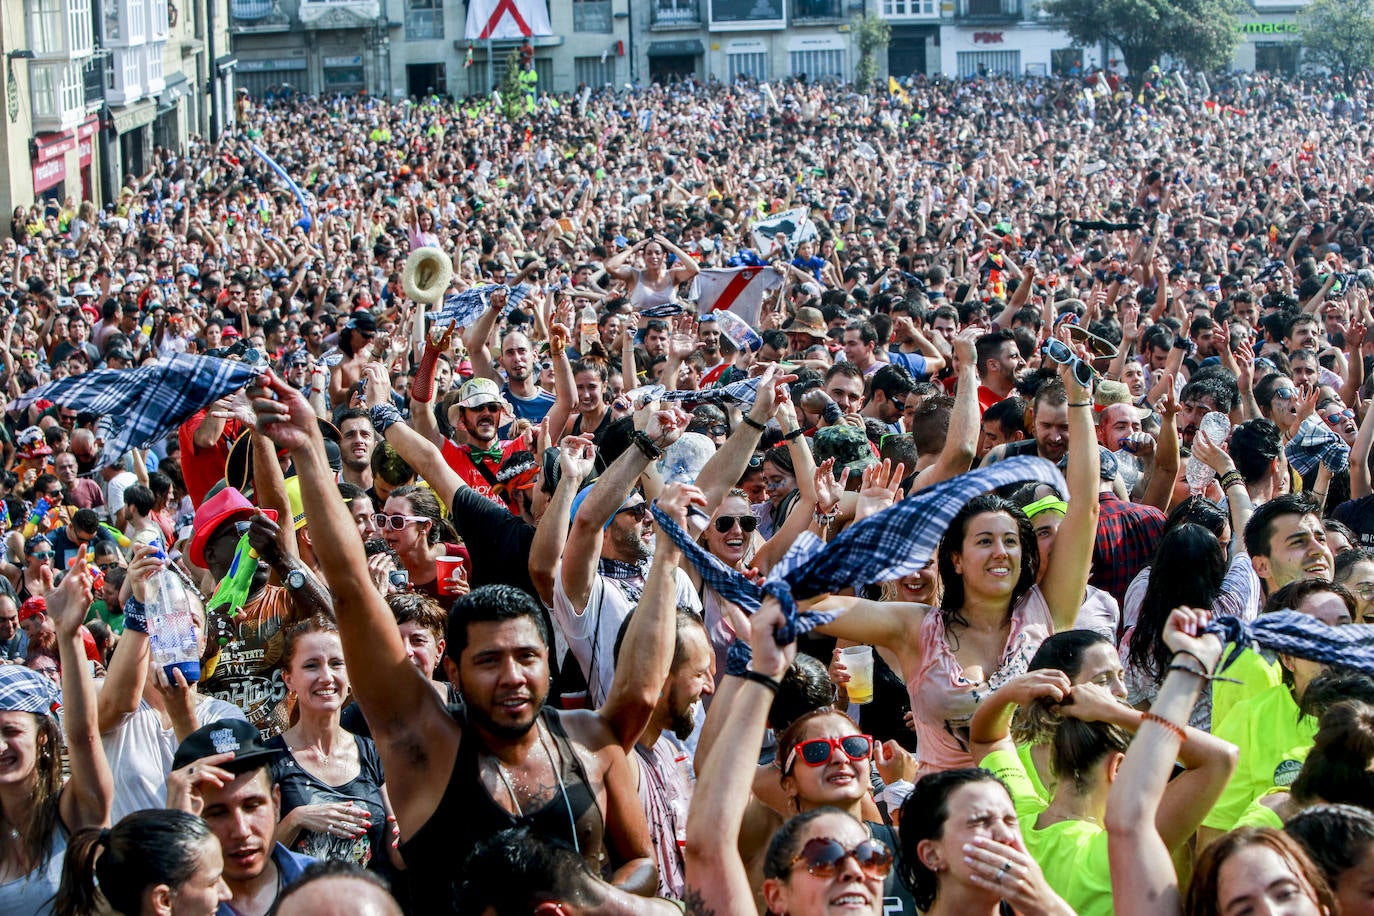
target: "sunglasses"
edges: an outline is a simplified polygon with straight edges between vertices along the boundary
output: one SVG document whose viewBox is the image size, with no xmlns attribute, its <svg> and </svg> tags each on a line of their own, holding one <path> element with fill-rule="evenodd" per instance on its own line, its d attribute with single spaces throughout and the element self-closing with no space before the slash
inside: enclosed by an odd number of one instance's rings
<svg viewBox="0 0 1374 916">
<path fill-rule="evenodd" d="M 1090 365 L 1079 358 L 1066 343 L 1054 338 L 1046 341 L 1042 351 L 1049 359 L 1061 365 L 1070 366 L 1076 381 L 1085 388 L 1090 386 L 1095 375 Z"/>
<path fill-rule="evenodd" d="M 1287 387 L 1279 388 L 1274 391 L 1274 397 L 1278 399 L 1291 400 L 1297 396 L 1297 391 L 1295 388 Z"/>
<path fill-rule="evenodd" d="M 809 766 L 818 767 L 827 764 L 832 758 L 834 751 L 840 750 L 852 761 L 866 760 L 871 756 L 873 739 L 867 735 L 851 735 L 839 738 L 818 738 L 804 741 L 794 746 L 787 758 L 783 773 L 790 773 L 798 756 Z"/>
<path fill-rule="evenodd" d="M 50 551 L 35 552 L 30 554 L 30 557 L 37 559 L 50 559 L 55 555 L 54 551 L 48 550 Z"/>
<path fill-rule="evenodd" d="M 372 514 L 372 520 L 375 526 L 382 531 L 388 529 L 396 531 L 403 530 L 408 523 L 418 523 L 431 521 L 428 517 L 398 514 L 389 515 L 382 513 Z"/>
<path fill-rule="evenodd" d="M 489 403 L 467 408 L 469 411 L 477 412 L 499 414 L 501 410 L 501 406 L 496 403 Z"/>
<path fill-rule="evenodd" d="M 60 489 L 57 489 L 43 494 L 48 500 L 59 499 L 63 499 L 64 491 Z"/>
<path fill-rule="evenodd" d="M 620 509 L 615 513 L 617 516 L 625 514 L 631 515 L 635 522 L 641 522 L 648 516 L 649 510 L 649 505 L 646 501 L 632 506 Z"/>
<path fill-rule="evenodd" d="M 757 529 L 758 520 L 754 515 L 731 516 L 717 516 L 714 522 L 715 528 L 719 533 L 724 534 L 732 530 L 737 523 L 744 533 L 752 533 Z"/>
<path fill-rule="evenodd" d="M 845 860 L 852 857 L 866 877 L 876 880 L 885 879 L 890 872 L 893 862 L 893 853 L 883 843 L 871 839 L 863 841 L 852 849 L 847 849 L 838 841 L 832 838 L 818 837 L 808 841 L 788 865 L 793 869 L 802 864 L 811 876 L 823 879 L 833 878 L 843 865 Z"/>
</svg>

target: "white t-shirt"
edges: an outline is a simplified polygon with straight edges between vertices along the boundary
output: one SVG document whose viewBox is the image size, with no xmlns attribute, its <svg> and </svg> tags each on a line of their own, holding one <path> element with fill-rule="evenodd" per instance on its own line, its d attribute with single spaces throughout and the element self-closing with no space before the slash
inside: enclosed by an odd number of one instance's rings
<svg viewBox="0 0 1374 916">
<path fill-rule="evenodd" d="M 111 813 L 111 823 L 116 823 L 125 815 L 141 809 L 166 807 L 166 783 L 178 743 L 173 729 L 162 727 L 160 713 L 141 698 L 139 708 L 133 713 L 125 716 L 119 724 L 100 736 L 112 775 L 114 792 Z M 195 710 L 198 722 L 205 724 L 223 719 L 246 719 L 245 715 L 237 706 L 213 697 L 202 697 Z"/>
<path fill-rule="evenodd" d="M 556 577 L 552 611 L 554 620 L 562 631 L 587 680 L 592 708 L 598 708 L 609 694 L 614 672 L 614 645 L 621 626 L 634 607 L 617 581 L 598 574 L 593 576 L 585 608 L 575 608 L 564 590 L 561 574 Z M 702 609 L 700 598 L 686 574 L 679 568 L 674 570 L 677 605 L 691 608 L 701 615 Z"/>
<path fill-rule="evenodd" d="M 138 476 L 130 471 L 121 471 L 108 481 L 106 485 L 105 504 L 108 519 L 113 525 L 118 514 L 125 506 L 124 494 L 126 489 L 138 483 Z"/>
</svg>

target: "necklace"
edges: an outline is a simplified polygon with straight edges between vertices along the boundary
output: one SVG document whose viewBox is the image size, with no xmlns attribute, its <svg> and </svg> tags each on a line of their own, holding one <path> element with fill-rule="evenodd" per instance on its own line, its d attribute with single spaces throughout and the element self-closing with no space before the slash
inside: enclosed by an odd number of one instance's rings
<svg viewBox="0 0 1374 916">
<path fill-rule="evenodd" d="M 493 755 L 492 759 L 496 765 L 498 773 L 509 794 L 516 811 L 517 818 L 523 818 L 524 814 L 511 779 L 506 769 L 500 760 Z M 536 730 L 540 745 L 544 750 L 557 776 L 557 764 L 545 740 L 543 731 L 538 722 L 536 722 Z"/>
</svg>

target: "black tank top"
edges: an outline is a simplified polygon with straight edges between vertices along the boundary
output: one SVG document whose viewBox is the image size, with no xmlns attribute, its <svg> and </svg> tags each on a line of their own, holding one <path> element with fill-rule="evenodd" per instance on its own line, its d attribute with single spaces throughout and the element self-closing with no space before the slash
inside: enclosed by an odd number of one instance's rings
<svg viewBox="0 0 1374 916">
<path fill-rule="evenodd" d="M 411 838 L 399 846 L 411 885 L 411 912 L 433 914 L 456 912 L 467 858 L 477 843 L 507 828 L 526 826 L 540 836 L 556 838 L 579 849 L 597 874 L 602 871 L 601 855 L 604 847 L 604 822 L 595 794 L 582 764 L 572 747 L 556 710 L 545 708 L 540 715 L 549 737 L 563 787 L 547 805 L 518 817 L 504 809 L 488 794 L 480 776 L 481 741 L 466 722 L 449 783 L 433 815 Z"/>
</svg>

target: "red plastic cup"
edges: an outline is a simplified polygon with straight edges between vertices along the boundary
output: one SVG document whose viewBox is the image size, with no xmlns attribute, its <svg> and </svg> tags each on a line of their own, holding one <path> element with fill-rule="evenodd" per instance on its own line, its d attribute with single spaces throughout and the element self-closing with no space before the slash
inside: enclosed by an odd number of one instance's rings
<svg viewBox="0 0 1374 916">
<path fill-rule="evenodd" d="M 450 595 L 455 593 L 450 581 L 457 570 L 464 569 L 464 558 L 460 556 L 446 556 L 436 557 L 436 563 L 438 587 L 440 594 Z"/>
</svg>

